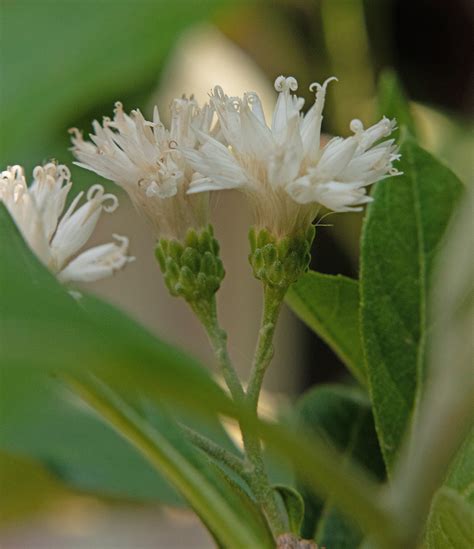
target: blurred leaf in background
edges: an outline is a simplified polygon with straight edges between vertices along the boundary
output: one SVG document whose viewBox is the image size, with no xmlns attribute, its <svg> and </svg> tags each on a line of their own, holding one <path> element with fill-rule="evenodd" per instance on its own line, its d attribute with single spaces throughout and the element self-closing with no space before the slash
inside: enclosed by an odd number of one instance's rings
<svg viewBox="0 0 474 549">
<path fill-rule="evenodd" d="M 1 15 L 0 52 L 1 74 L 0 165 L 20 163 L 30 171 L 34 165 L 52 157 L 69 162 L 67 130 L 71 124 L 84 118 L 88 119 L 98 114 L 96 108 L 106 104 L 108 113 L 116 99 L 132 96 L 148 95 L 157 83 L 162 64 L 181 31 L 191 23 L 210 18 L 217 8 L 233 2 L 227 0 L 177 1 L 157 0 L 86 2 L 75 0 L 34 2 L 22 0 L 12 2 L 3 0 L 0 5 Z"/>
</svg>

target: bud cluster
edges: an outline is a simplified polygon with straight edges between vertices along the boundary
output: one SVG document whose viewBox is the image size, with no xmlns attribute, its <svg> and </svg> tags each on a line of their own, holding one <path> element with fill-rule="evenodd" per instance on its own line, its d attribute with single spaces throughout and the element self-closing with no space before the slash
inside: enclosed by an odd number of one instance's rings
<svg viewBox="0 0 474 549">
<path fill-rule="evenodd" d="M 166 284 L 172 296 L 180 296 L 192 303 L 203 300 L 210 300 L 218 290 L 225 274 L 222 262 L 219 256 L 219 245 L 214 236 L 213 229 L 211 225 L 199 231 L 189 228 L 183 241 L 163 239 L 158 241 L 155 253 Z"/>
<path fill-rule="evenodd" d="M 255 277 L 268 286 L 277 289 L 285 290 L 301 276 L 308 269 L 311 257 L 310 251 L 315 234 L 315 225 L 310 225 L 306 231 L 278 238 L 266 229 L 256 229 L 252 227 L 249 232 L 249 236 L 251 251 L 249 258 Z"/>
</svg>

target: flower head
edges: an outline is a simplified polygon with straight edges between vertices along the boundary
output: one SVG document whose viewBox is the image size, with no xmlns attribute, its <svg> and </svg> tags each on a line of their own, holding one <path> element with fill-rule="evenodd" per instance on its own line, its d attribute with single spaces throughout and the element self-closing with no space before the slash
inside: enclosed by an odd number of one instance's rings
<svg viewBox="0 0 474 549">
<path fill-rule="evenodd" d="M 190 196 L 186 193 L 195 174 L 179 150 L 178 145 L 192 149 L 197 143 L 196 131 L 211 133 L 213 110 L 208 104 L 200 110 L 195 100 L 183 98 L 174 100 L 171 107 L 171 129 L 166 129 L 160 120 L 158 109 L 154 108 L 153 121 L 147 121 L 138 109 L 126 115 L 120 102 L 116 103 L 113 120 L 104 117 L 102 126 L 95 120 L 93 124 L 95 134 L 90 134 L 91 142 L 85 141 L 78 129 L 72 129 L 73 153 L 79 161 L 79 165 L 115 182 L 127 192 L 137 209 L 150 222 L 156 237 L 183 239 L 188 228 L 199 229 L 208 225 L 208 196 Z"/>
<path fill-rule="evenodd" d="M 295 78 L 279 76 L 275 82 L 275 88 L 279 92 L 271 123 L 267 125 L 259 96 L 250 91 L 241 98 L 229 97 L 217 86 L 211 97 L 211 103 L 217 114 L 226 146 L 212 136 L 197 130 L 197 135 L 202 145 L 199 150 L 185 147 L 183 151 L 190 164 L 203 177 L 193 179 L 189 193 L 213 190 L 236 188 L 247 194 L 255 211 L 257 227 L 266 228 L 278 237 L 304 230 L 311 223 L 321 205 L 335 211 L 349 211 L 360 210 L 362 205 L 372 199 L 366 195 L 366 187 L 385 176 L 398 174 L 392 164 L 398 157 L 394 140 L 378 141 L 390 135 L 396 123 L 385 118 L 366 130 L 359 120 L 353 120 L 350 127 L 354 135 L 347 138 L 335 137 L 321 149 L 320 142 L 322 116 L 327 86 L 334 77 L 310 87 L 316 92 L 315 103 L 304 116 L 301 112 L 304 100 L 293 94 L 298 88 Z"/>
<path fill-rule="evenodd" d="M 118 200 L 114 195 L 105 193 L 102 185 L 94 185 L 87 191 L 85 204 L 79 205 L 84 193 L 80 192 L 71 203 L 67 211 L 63 214 L 67 197 L 72 185 L 69 169 L 63 165 L 49 163 L 43 166 L 37 166 L 33 172 L 33 183 L 28 188 L 22 166 L 12 166 L 0 174 L 0 201 L 4 203 L 29 246 L 43 263 L 63 282 L 78 281 L 93 281 L 109 276 L 133 259 L 127 256 L 128 241 L 126 237 L 114 235 L 118 243 L 110 243 L 92 248 L 73 258 L 86 243 L 92 234 L 103 211 L 112 212 L 118 207 Z"/>
</svg>

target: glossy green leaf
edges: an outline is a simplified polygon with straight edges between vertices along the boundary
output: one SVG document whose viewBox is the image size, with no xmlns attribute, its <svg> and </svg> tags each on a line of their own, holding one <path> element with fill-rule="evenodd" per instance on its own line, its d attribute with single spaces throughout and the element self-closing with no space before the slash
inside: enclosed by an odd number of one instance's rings
<svg viewBox="0 0 474 549">
<path fill-rule="evenodd" d="M 94 297 L 84 295 L 78 301 L 42 266 L 26 245 L 4 206 L 0 204 L 0 326 L 2 336 L 0 343 L 0 368 L 24 369 L 25 376 L 29 372 L 92 371 L 119 387 L 161 397 L 203 412 L 231 407 L 228 399 L 206 371 L 192 358 L 154 337 L 140 325 L 112 306 Z"/>
<path fill-rule="evenodd" d="M 359 328 L 359 293 L 357 281 L 340 275 L 336 276 L 323 274 L 311 271 L 301 277 L 299 281 L 291 286 L 286 297 L 286 302 L 300 318 L 324 340 L 342 360 L 354 375 L 363 384 L 367 383 Z"/>
<path fill-rule="evenodd" d="M 290 486 L 282 485 L 274 485 L 273 488 L 280 496 L 284 504 L 287 513 L 288 521 L 289 530 L 296 535 L 300 535 L 304 517 L 304 500 L 298 491 Z"/>
<path fill-rule="evenodd" d="M 373 419 L 367 397 L 358 389 L 342 386 L 330 385 L 318 387 L 310 391 L 300 399 L 297 408 L 299 421 L 309 431 L 322 436 L 342 453 L 346 461 L 353 460 L 368 469 L 379 478 L 384 477 L 384 467 L 375 431 Z M 305 502 L 306 511 L 303 532 L 304 537 L 314 537 L 319 544 L 336 549 L 344 549 L 348 547 L 356 547 L 362 541 L 363 535 L 359 528 L 337 508 L 330 493 L 324 498 L 318 497 L 303 483 L 301 487 Z"/>
<path fill-rule="evenodd" d="M 404 175 L 386 179 L 378 183 L 373 194 L 374 201 L 369 207 L 363 230 L 361 257 L 361 304 L 362 336 L 367 366 L 367 370 L 377 429 L 385 461 L 390 469 L 398 452 L 403 435 L 410 426 L 418 405 L 425 375 L 426 347 L 429 328 L 427 318 L 427 300 L 431 284 L 433 264 L 455 205 L 462 191 L 462 185 L 453 173 L 415 143 L 410 137 L 401 146 L 402 159 L 398 166 Z"/>
<path fill-rule="evenodd" d="M 182 431 L 166 413 L 160 414 L 160 425 L 155 428 L 142 417 L 135 410 L 103 384 L 89 380 L 78 382 L 71 379 L 71 385 L 86 402 L 108 423 L 122 436 L 128 440 L 156 469 L 164 474 L 183 495 L 210 530 L 220 545 L 231 548 L 258 547 L 273 547 L 273 542 L 269 532 L 254 509 L 250 509 L 251 503 L 242 506 L 243 491 L 234 491 L 230 483 L 222 481 L 222 476 L 217 469 L 209 467 L 208 461 L 186 441 Z"/>
<path fill-rule="evenodd" d="M 391 69 L 386 69 L 380 74 L 378 85 L 378 101 L 379 115 L 388 117 L 390 119 L 396 118 L 397 124 L 397 128 L 391 137 L 398 140 L 400 136 L 400 128 L 405 127 L 414 136 L 416 136 L 416 129 L 408 101 L 401 83 L 395 71 Z"/>
</svg>

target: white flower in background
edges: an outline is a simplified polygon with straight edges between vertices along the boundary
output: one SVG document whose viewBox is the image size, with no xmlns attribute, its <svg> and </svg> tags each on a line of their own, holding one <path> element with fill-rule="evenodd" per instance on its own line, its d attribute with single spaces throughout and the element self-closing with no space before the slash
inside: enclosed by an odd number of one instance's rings
<svg viewBox="0 0 474 549">
<path fill-rule="evenodd" d="M 74 156 L 79 160 L 77 164 L 115 182 L 127 192 L 138 211 L 150 222 L 157 237 L 182 239 L 189 228 L 199 229 L 208 225 L 208 195 L 187 196 L 188 188 L 195 174 L 178 149 L 177 145 L 192 148 L 198 144 L 194 127 L 198 132 L 210 133 L 213 118 L 213 109 L 208 105 L 200 109 L 193 98 L 183 98 L 174 100 L 171 109 L 171 124 L 169 130 L 161 123 L 158 108 L 154 109 L 153 122 L 146 121 L 139 110 L 132 111 L 130 115 L 125 114 L 121 103 L 116 103 L 113 120 L 104 118 L 102 127 L 96 120 L 93 124 L 95 134 L 90 134 L 91 142 L 84 141 L 80 132 L 75 127 L 71 130 Z"/>
<path fill-rule="evenodd" d="M 69 169 L 63 165 L 49 163 L 43 166 L 37 166 L 33 172 L 33 183 L 28 188 L 22 166 L 12 166 L 0 174 L 0 201 L 4 203 L 27 243 L 42 262 L 63 282 L 94 281 L 111 275 L 135 258 L 127 256 L 128 238 L 121 236 L 113 235 L 117 243 L 113 242 L 95 247 L 76 255 L 89 239 L 95 228 L 102 212 L 112 212 L 118 207 L 118 200 L 113 194 L 105 194 L 102 185 L 94 185 L 88 190 L 85 203 L 79 206 L 84 193 L 80 192 L 74 199 L 65 213 L 61 216 L 65 207 L 67 197 L 72 185 Z"/>
<path fill-rule="evenodd" d="M 259 97 L 253 92 L 245 93 L 242 99 L 226 96 L 220 87 L 216 87 L 211 97 L 211 103 L 216 112 L 227 147 L 205 132 L 196 131 L 202 144 L 200 149 L 183 147 L 183 152 L 191 165 L 203 177 L 193 179 L 189 193 L 225 189 L 240 189 L 248 195 L 255 211 L 257 227 L 270 229 L 277 237 L 303 229 L 314 219 L 320 205 L 339 212 L 360 210 L 362 205 L 372 199 L 365 194 L 367 186 L 385 177 L 399 174 L 392 164 L 399 156 L 393 138 L 376 144 L 381 139 L 390 135 L 396 123 L 385 118 L 366 130 L 359 120 L 352 120 L 350 127 L 354 135 L 347 138 L 335 137 L 321 149 L 320 142 L 322 115 L 327 85 L 333 78 L 326 80 L 322 85 L 315 83 L 309 88 L 316 91 L 316 101 L 305 116 L 301 112 L 304 100 L 292 94 L 298 88 L 295 78 L 279 76 L 274 83 L 279 93 L 270 127 L 266 122 Z"/>
</svg>

